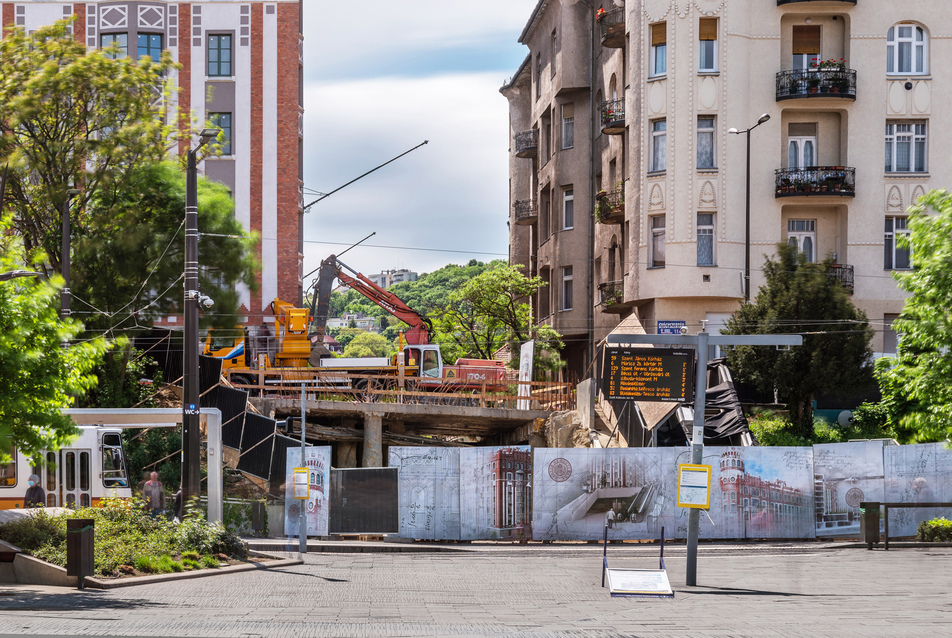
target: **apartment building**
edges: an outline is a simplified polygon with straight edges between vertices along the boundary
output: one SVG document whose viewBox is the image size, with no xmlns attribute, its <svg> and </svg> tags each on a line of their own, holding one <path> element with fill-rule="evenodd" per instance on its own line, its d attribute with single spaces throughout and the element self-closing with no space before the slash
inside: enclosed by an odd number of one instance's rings
<svg viewBox="0 0 952 638">
<path fill-rule="evenodd" d="M 165 50 L 182 67 L 172 74 L 178 92 L 171 97 L 167 117 L 185 130 L 189 121 L 197 132 L 207 121 L 223 129 L 226 139 L 220 156 L 206 157 L 198 167 L 205 176 L 229 186 L 235 202 L 235 214 L 247 229 L 259 233 L 261 269 L 258 292 L 242 291 L 242 306 L 250 325 L 272 316 L 268 306 L 275 297 L 296 301 L 302 297 L 303 253 L 302 221 L 303 209 L 303 78 L 302 2 L 298 0 L 207 0 L 203 2 L 181 2 L 168 0 L 68 3 L 34 0 L 0 3 L 4 28 L 13 25 L 29 31 L 74 15 L 73 34 L 90 48 L 117 46 L 128 55 L 156 55 Z M 186 152 L 189 142 L 185 137 L 177 151 Z M 177 324 L 180 318 L 170 317 L 168 323 Z"/>
<path fill-rule="evenodd" d="M 924 191 L 950 185 L 952 160 L 947 152 L 952 136 L 941 107 L 952 95 L 952 69 L 941 62 L 952 59 L 952 38 L 943 33 L 943 3 L 914 0 L 898 5 L 850 0 L 620 1 L 603 6 L 539 1 L 519 39 L 531 53 L 502 91 L 510 103 L 511 260 L 552 281 L 549 292 L 533 300 L 538 318 L 579 339 L 584 328 L 593 344 L 629 313 L 636 312 L 649 333 L 657 331 L 659 322 L 682 321 L 695 332 L 703 319 L 715 331 L 744 299 L 747 270 L 752 298 L 763 283 L 762 266 L 779 241 L 793 244 L 811 260 L 834 259 L 834 272 L 878 331 L 872 348 L 879 353 L 895 350 L 895 335 L 888 328 L 906 298 L 892 278 L 893 271 L 910 268 L 910 255 L 895 239 L 906 230 L 906 210 Z M 573 313 L 563 314 L 561 279 L 568 268 L 573 276 Z M 567 190 L 572 196 L 573 225 L 563 224 Z"/>
<path fill-rule="evenodd" d="M 368 275 L 368 278 L 375 284 L 385 289 L 396 283 L 417 281 L 419 277 L 418 273 L 405 269 L 389 269 L 376 274 Z"/>
</svg>

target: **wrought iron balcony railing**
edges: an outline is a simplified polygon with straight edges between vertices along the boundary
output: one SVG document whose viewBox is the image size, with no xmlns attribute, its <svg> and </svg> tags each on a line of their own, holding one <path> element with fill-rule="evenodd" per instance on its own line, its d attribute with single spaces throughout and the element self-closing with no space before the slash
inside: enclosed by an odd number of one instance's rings
<svg viewBox="0 0 952 638">
<path fill-rule="evenodd" d="M 624 301 L 624 281 L 612 281 L 608 282 L 600 283 L 598 287 L 600 300 L 599 304 L 605 313 L 620 313 L 631 306 Z"/>
<path fill-rule="evenodd" d="M 532 158 L 536 157 L 538 150 L 538 129 L 532 129 L 527 131 L 523 131 L 515 134 L 515 148 L 516 156 L 520 158 Z"/>
<path fill-rule="evenodd" d="M 820 69 L 783 71 L 776 74 L 776 101 L 782 100 L 819 97 L 828 98 L 856 99 L 856 71 L 852 69 Z"/>
<path fill-rule="evenodd" d="M 624 189 L 622 185 L 610 191 L 599 191 L 596 195 L 594 216 L 597 223 L 608 224 L 619 224 L 624 221 L 625 211 Z"/>
<path fill-rule="evenodd" d="M 776 169 L 775 174 L 775 197 L 802 196 L 838 196 L 851 197 L 855 196 L 855 169 L 851 167 L 836 166 L 828 167 L 819 167 L 815 166 L 801 169 Z"/>
<path fill-rule="evenodd" d="M 616 99 L 602 102 L 599 107 L 602 133 L 609 134 L 620 134 L 624 133 L 625 123 L 625 104 L 624 99 Z"/>
<path fill-rule="evenodd" d="M 829 275 L 839 281 L 842 286 L 849 294 L 853 294 L 854 288 L 854 269 L 853 265 L 834 264 L 830 266 Z"/>
<path fill-rule="evenodd" d="M 517 200 L 514 204 L 514 213 L 516 225 L 530 225 L 536 222 L 538 218 L 538 208 L 532 200 Z"/>
<path fill-rule="evenodd" d="M 599 20 L 601 33 L 602 46 L 608 48 L 620 48 L 624 46 L 625 26 L 625 7 L 619 7 L 606 12 L 602 16 Z"/>
</svg>

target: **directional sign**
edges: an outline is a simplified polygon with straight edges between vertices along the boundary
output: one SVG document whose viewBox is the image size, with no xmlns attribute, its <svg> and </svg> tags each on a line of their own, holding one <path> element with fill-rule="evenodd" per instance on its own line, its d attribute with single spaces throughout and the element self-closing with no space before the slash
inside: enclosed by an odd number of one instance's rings
<svg viewBox="0 0 952 638">
<path fill-rule="evenodd" d="M 667 349 L 606 346 L 602 378 L 604 386 L 603 390 L 609 399 L 682 402 L 693 399 L 693 352 L 689 350 L 675 350 Z"/>
<path fill-rule="evenodd" d="M 686 321 L 680 320 L 659 320 L 657 323 L 657 334 L 663 334 L 678 335 L 682 334 L 682 329 L 686 329 Z"/>
</svg>

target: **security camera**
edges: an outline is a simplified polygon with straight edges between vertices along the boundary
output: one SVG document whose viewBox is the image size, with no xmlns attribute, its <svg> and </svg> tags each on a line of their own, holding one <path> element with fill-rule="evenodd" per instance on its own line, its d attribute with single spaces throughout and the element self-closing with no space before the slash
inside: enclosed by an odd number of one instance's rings
<svg viewBox="0 0 952 638">
<path fill-rule="evenodd" d="M 214 300 L 206 295 L 199 295 L 199 302 L 205 309 L 211 308 L 214 304 Z"/>
<path fill-rule="evenodd" d="M 688 333 L 688 329 L 686 326 L 682 326 L 679 330 L 680 334 L 685 335 Z"/>
</svg>

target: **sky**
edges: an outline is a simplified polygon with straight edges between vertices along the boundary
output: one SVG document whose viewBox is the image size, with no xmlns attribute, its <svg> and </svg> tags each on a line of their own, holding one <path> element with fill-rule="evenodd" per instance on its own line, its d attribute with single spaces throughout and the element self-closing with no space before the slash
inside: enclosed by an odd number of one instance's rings
<svg viewBox="0 0 952 638">
<path fill-rule="evenodd" d="M 482 0 L 475 2 L 420 0 L 366 0 L 359 3 L 322 0 L 307 0 L 304 7 L 304 96 L 305 116 L 304 167 L 306 204 L 428 139 L 427 144 L 310 207 L 304 222 L 305 275 L 319 267 L 320 261 L 373 233 L 377 234 L 341 257 L 341 261 L 365 275 L 402 267 L 422 274 L 452 263 L 506 259 L 508 251 L 508 103 L 498 90 L 515 73 L 529 50 L 516 42 L 538 0 Z M 306 287 L 316 274 L 305 279 Z"/>
</svg>

